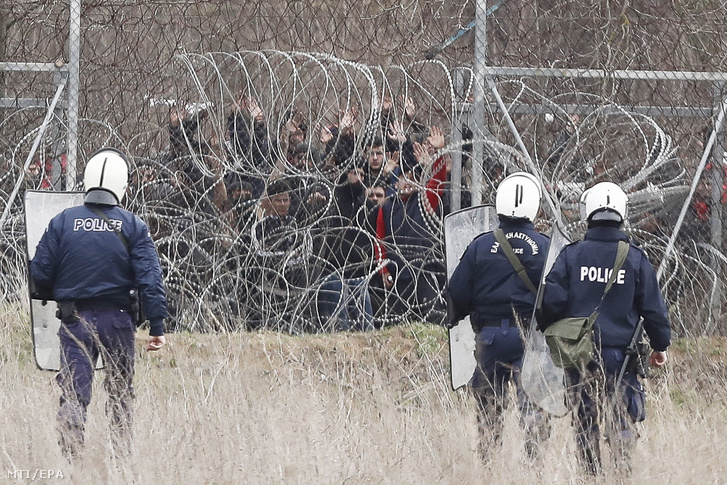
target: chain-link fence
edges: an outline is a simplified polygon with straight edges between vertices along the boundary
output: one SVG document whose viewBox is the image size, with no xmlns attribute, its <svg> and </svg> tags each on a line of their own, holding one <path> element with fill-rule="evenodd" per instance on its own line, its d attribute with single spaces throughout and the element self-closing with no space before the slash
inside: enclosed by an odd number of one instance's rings
<svg viewBox="0 0 727 485">
<path fill-rule="evenodd" d="M 438 322 L 444 318 L 442 217 L 457 208 L 493 201 L 493 190 L 504 174 L 523 169 L 541 176 L 549 196 L 539 223 L 544 232 L 559 217 L 575 238 L 583 232 L 576 205 L 582 190 L 603 179 L 620 183 L 630 196 L 629 231 L 657 264 L 677 332 L 724 333 L 723 306 L 724 137 L 719 116 L 725 78 L 724 2 L 607 3 L 591 1 L 389 2 L 86 2 L 76 11 L 65 2 L 22 1 L 0 8 L 0 62 L 59 63 L 57 70 L 0 70 L 3 105 L 0 115 L 1 188 L 5 205 L 2 266 L 6 296 L 25 293 L 25 264 L 21 197 L 12 197 L 15 188 L 72 188 L 88 154 L 104 144 L 122 148 L 135 162 L 128 206 L 148 222 L 162 259 L 172 312 L 171 327 L 206 331 L 264 327 L 292 331 L 320 331 L 377 326 L 415 318 Z M 35 140 L 59 85 L 66 89 L 35 150 Z M 74 74 L 73 33 L 80 34 L 80 72 Z M 42 107 L 27 100 L 48 100 Z"/>
</svg>

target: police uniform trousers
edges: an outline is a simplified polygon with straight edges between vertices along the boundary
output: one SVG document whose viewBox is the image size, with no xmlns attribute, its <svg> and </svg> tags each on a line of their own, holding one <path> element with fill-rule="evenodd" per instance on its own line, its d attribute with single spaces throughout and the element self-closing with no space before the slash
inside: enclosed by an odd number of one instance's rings
<svg viewBox="0 0 727 485">
<path fill-rule="evenodd" d="M 61 368 L 57 378 L 62 391 L 58 416 L 61 449 L 67 456 L 76 454 L 83 445 L 87 408 L 91 401 L 93 373 L 98 357 L 102 355 L 105 371 L 105 388 L 109 395 L 105 411 L 110 419 L 112 441 L 116 452 L 123 455 L 130 453 L 131 437 L 134 361 L 134 340 L 135 326 L 129 312 L 116 308 L 91 308 L 79 309 L 80 320 L 68 323 L 62 323 L 59 332 L 61 347 Z"/>
<path fill-rule="evenodd" d="M 521 332 L 513 319 L 502 319 L 477 323 L 475 353 L 477 368 L 469 385 L 477 403 L 477 417 L 480 436 L 480 454 L 487 460 L 492 447 L 500 444 L 504 417 L 503 412 L 507 403 L 508 382 L 512 382 L 515 386 L 518 406 L 520 414 L 520 425 L 524 432 L 525 448 L 528 459 L 533 460 L 537 458 L 540 443 L 549 437 L 550 423 L 547 414 L 532 404 L 527 398 L 522 388 L 520 379 L 524 350 Z M 527 328 L 527 323 L 522 324 Z"/>
<path fill-rule="evenodd" d="M 645 420 L 645 399 L 644 392 L 634 366 L 630 366 L 623 376 L 621 385 L 616 390 L 616 381 L 625 358 L 624 349 L 615 347 L 603 347 L 589 364 L 584 372 L 572 369 L 566 370 L 567 396 L 570 407 L 575 409 L 572 422 L 575 429 L 579 462 L 583 470 L 589 474 L 599 474 L 602 470 L 600 443 L 601 434 L 599 418 L 605 426 L 605 438 L 609 444 L 616 469 L 621 472 L 630 473 L 632 452 L 638 438 L 635 423 Z"/>
</svg>

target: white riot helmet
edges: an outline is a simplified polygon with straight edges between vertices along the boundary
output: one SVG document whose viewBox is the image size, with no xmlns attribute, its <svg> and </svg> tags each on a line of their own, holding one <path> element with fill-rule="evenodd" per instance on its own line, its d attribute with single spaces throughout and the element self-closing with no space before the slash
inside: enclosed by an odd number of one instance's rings
<svg viewBox="0 0 727 485">
<path fill-rule="evenodd" d="M 611 182 L 601 182 L 586 190 L 582 195 L 580 200 L 581 216 L 583 220 L 594 220 L 622 222 L 626 218 L 627 214 L 628 197 L 619 186 Z"/>
<path fill-rule="evenodd" d="M 505 178 L 498 186 L 496 196 L 496 211 L 500 215 L 516 218 L 525 218 L 532 222 L 536 217 L 540 207 L 540 201 L 542 196 L 541 185 L 537 178 L 531 174 L 524 172 L 516 172 Z"/>
<path fill-rule="evenodd" d="M 124 154 L 113 148 L 102 148 L 94 153 L 87 162 L 84 174 L 84 184 L 86 192 L 85 202 L 110 205 L 119 205 L 123 199 L 128 185 L 129 169 L 128 163 Z"/>
</svg>

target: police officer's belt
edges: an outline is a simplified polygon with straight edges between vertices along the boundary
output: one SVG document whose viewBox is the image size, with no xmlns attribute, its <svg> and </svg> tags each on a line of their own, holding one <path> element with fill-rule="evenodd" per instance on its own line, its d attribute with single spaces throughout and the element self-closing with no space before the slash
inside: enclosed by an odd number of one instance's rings
<svg viewBox="0 0 727 485">
<path fill-rule="evenodd" d="M 517 326 L 516 322 L 514 318 L 484 318 L 475 313 L 470 316 L 470 320 L 474 331 L 477 332 L 485 327 L 502 327 Z M 529 328 L 529 324 L 530 318 L 524 317 L 520 317 L 520 323 L 523 328 Z"/>
<path fill-rule="evenodd" d="M 131 301 L 122 302 L 110 299 L 79 299 L 74 302 L 78 311 L 95 310 L 110 310 L 121 309 L 129 311 L 131 307 Z"/>
</svg>

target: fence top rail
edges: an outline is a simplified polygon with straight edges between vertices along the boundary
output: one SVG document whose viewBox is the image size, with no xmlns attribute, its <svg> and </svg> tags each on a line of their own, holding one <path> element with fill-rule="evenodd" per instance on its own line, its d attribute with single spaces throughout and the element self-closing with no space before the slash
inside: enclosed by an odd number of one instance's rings
<svg viewBox="0 0 727 485">
<path fill-rule="evenodd" d="M 606 78 L 640 80 L 708 81 L 714 82 L 727 81 L 727 72 L 666 71 L 646 70 L 613 70 L 591 69 L 546 68 L 513 67 L 487 66 L 484 70 L 484 75 L 495 76 L 555 77 L 584 78 Z"/>
<path fill-rule="evenodd" d="M 547 104 L 540 104 L 510 103 L 508 107 L 508 112 L 516 114 L 555 114 L 560 111 L 572 114 L 587 115 L 595 111 L 608 115 L 620 115 L 625 112 L 642 114 L 648 116 L 709 118 L 719 109 L 715 107 L 686 106 L 682 107 L 666 106 L 650 106 L 624 105 L 614 106 L 590 104 L 568 104 L 558 105 L 558 110 Z M 473 111 L 472 104 L 468 102 L 462 102 L 457 105 L 457 110 L 462 113 L 469 113 Z M 500 112 L 500 107 L 494 103 L 488 105 L 488 109 L 493 112 Z"/>
<path fill-rule="evenodd" d="M 44 98 L 0 98 L 0 109 L 38 108 L 47 108 L 50 103 L 50 99 Z M 57 105 L 64 108 L 65 103 L 61 100 Z"/>
<path fill-rule="evenodd" d="M 25 71 L 48 72 L 53 72 L 57 71 L 64 72 L 68 70 L 68 66 L 61 61 L 54 63 L 19 62 L 0 62 L 0 71 Z"/>
</svg>

